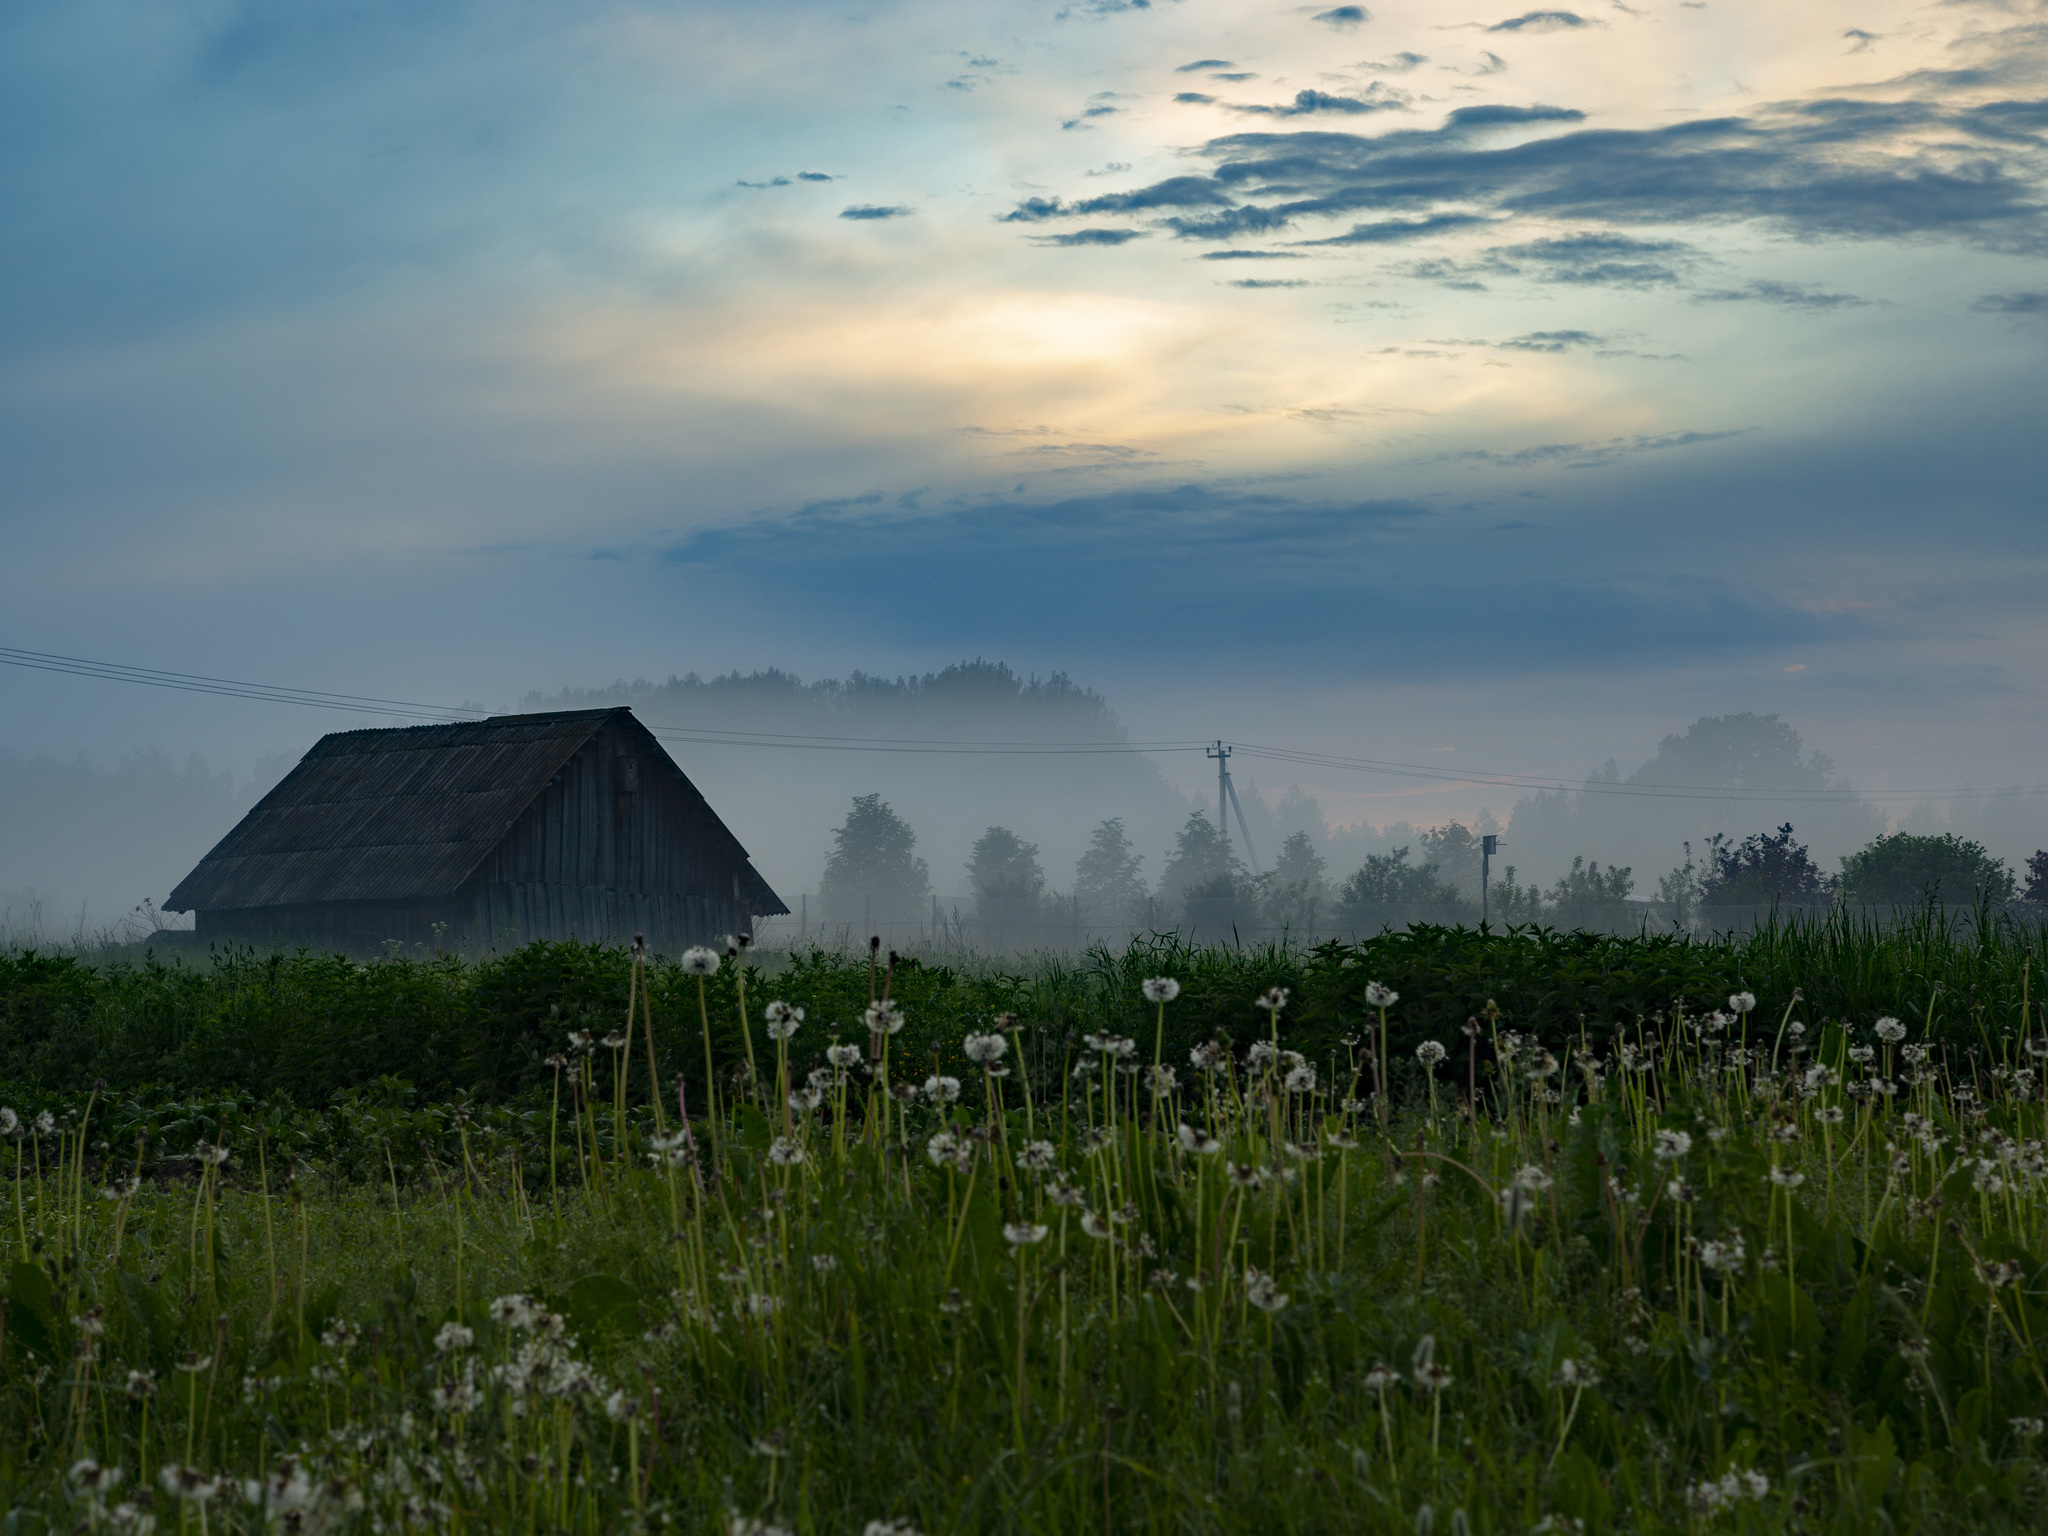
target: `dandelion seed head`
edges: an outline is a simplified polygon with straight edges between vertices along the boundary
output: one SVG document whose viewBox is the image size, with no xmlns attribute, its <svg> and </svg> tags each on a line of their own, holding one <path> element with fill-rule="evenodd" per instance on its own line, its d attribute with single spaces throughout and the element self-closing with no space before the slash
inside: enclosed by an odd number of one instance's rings
<svg viewBox="0 0 2048 1536">
<path fill-rule="evenodd" d="M 1448 1054 L 1445 1045 L 1432 1039 L 1421 1042 L 1416 1048 L 1416 1058 L 1427 1070 L 1444 1061 Z"/>
<path fill-rule="evenodd" d="M 1009 1042 L 1003 1035 L 996 1033 L 979 1034 L 971 1033 L 964 1038 L 962 1049 L 968 1060 L 986 1066 L 1001 1059 L 1008 1050 Z"/>
<path fill-rule="evenodd" d="M 1246 1298 L 1251 1305 L 1268 1314 L 1278 1313 L 1288 1305 L 1290 1298 L 1287 1294 L 1279 1291 L 1273 1278 L 1256 1270 L 1251 1270 L 1247 1272 Z"/>
<path fill-rule="evenodd" d="M 1176 979 L 1169 977 L 1158 977 L 1144 980 L 1141 990 L 1146 1001 L 1156 1005 L 1162 1005 L 1173 1001 L 1180 995 L 1181 985 Z"/>
<path fill-rule="evenodd" d="M 1384 1009 L 1393 1006 L 1398 1000 L 1399 994 L 1393 989 L 1377 981 L 1367 983 L 1363 994 L 1365 1003 L 1370 1007 L 1376 1009 Z"/>
</svg>

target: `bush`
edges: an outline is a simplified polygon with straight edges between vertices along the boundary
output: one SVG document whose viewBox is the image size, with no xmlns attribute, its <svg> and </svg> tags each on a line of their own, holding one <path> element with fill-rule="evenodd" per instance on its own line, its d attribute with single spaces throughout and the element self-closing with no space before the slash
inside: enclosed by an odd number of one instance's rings
<svg viewBox="0 0 2048 1536">
<path fill-rule="evenodd" d="M 1938 836 L 1897 833 L 1879 837 L 1862 850 L 1845 858 L 1840 883 L 1847 900 L 1868 904 L 1912 904 L 1931 900 L 1949 905 L 1965 905 L 1983 901 L 2001 905 L 2014 899 L 2014 879 L 2009 869 L 1977 842 L 1948 834 Z"/>
<path fill-rule="evenodd" d="M 1806 846 L 1793 842 L 1793 825 L 1784 823 L 1775 834 L 1753 834 L 1735 846 L 1717 845 L 1711 849 L 1712 869 L 1702 883 L 1702 902 L 1717 905 L 1766 905 L 1773 902 L 1815 903 L 1828 897 L 1832 884 L 1811 857 Z"/>
</svg>

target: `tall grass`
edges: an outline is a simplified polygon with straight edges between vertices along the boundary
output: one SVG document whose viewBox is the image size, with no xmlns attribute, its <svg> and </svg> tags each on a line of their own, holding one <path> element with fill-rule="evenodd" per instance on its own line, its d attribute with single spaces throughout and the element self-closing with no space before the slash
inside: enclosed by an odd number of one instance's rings
<svg viewBox="0 0 2048 1536">
<path fill-rule="evenodd" d="M 801 956 L 774 983 L 825 1000 L 799 1021 L 724 966 L 698 1000 L 653 988 L 605 1015 L 548 1014 L 538 1105 L 408 1109 L 354 1099 L 354 1176 L 280 1142 L 289 1112 L 169 1158 L 117 1129 L 93 1092 L 0 1141 L 13 1167 L 0 1458 L 10 1530 L 678 1530 L 734 1533 L 1046 1531 L 2031 1530 L 2048 1515 L 2039 1437 L 2048 1411 L 2043 1032 L 2019 1002 L 1932 1032 L 1910 992 L 1887 1018 L 1830 1019 L 1807 994 L 1707 996 L 1540 1035 L 1485 1007 L 1444 1030 L 1445 999 L 1404 994 L 1349 951 L 1186 954 L 1176 999 L 1146 999 L 1143 952 L 1008 980 L 885 969 Z M 1070 1008 L 919 1027 L 914 1012 L 980 985 Z M 648 1020 L 715 1052 L 711 1085 L 644 1051 Z M 1291 966 L 1301 992 L 1225 985 Z M 1782 935 L 1769 955 L 1828 938 Z"/>
</svg>

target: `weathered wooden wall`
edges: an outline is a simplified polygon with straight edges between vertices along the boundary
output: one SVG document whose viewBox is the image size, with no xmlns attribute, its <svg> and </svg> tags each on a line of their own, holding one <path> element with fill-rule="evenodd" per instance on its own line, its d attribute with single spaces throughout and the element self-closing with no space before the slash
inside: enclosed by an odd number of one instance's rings
<svg viewBox="0 0 2048 1536">
<path fill-rule="evenodd" d="M 388 941 L 469 950 L 513 947 L 535 939 L 628 941 L 639 932 L 661 953 L 747 931 L 740 853 L 708 807 L 623 719 L 602 729 L 571 758 L 457 894 L 433 901 L 316 903 L 199 913 L 199 936 L 373 951 Z"/>
</svg>

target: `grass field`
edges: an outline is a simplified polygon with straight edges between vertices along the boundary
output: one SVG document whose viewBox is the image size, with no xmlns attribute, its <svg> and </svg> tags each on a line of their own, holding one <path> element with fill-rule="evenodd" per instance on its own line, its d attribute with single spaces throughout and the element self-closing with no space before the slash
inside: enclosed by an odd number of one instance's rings
<svg viewBox="0 0 2048 1536">
<path fill-rule="evenodd" d="M 2048 1131 L 2035 932 L 1929 923 L 1888 932 L 1782 929 L 1726 945 L 1438 931 L 1307 953 L 1135 949 L 1070 968 L 879 971 L 862 956 L 800 955 L 771 972 L 652 967 L 645 989 L 620 951 L 536 951 L 490 966 L 237 958 L 205 970 L 82 967 L 8 956 L 0 1151 L 11 1171 L 0 1450 L 7 1530 L 625 1530 L 848 1532 L 2034 1531 L 2047 1524 L 2043 1140 Z"/>
</svg>

